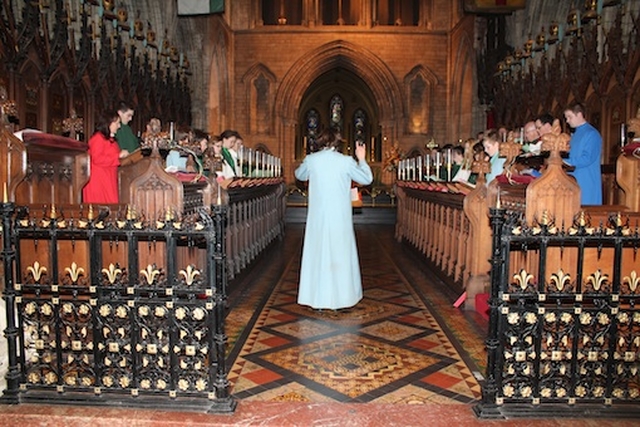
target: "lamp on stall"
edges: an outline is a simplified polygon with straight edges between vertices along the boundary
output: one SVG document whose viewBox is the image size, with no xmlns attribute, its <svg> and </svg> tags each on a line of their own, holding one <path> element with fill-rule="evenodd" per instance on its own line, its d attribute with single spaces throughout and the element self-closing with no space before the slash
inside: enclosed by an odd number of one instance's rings
<svg viewBox="0 0 640 427">
<path fill-rule="evenodd" d="M 129 32 L 131 28 L 130 27 L 128 20 L 128 13 L 125 6 L 123 5 L 117 9 L 117 25 L 120 30 L 123 31 Z"/>
<path fill-rule="evenodd" d="M 580 36 L 582 31 L 581 26 L 580 14 L 579 10 L 574 8 L 569 13 L 567 16 L 567 27 L 566 34 L 571 35 L 575 34 Z"/>
<path fill-rule="evenodd" d="M 545 30 L 543 26 L 541 30 L 541 31 L 536 37 L 536 41 L 535 46 L 533 50 L 537 52 L 544 50 L 545 50 L 546 45 L 546 41 Z"/>
<path fill-rule="evenodd" d="M 533 51 L 534 42 L 530 35 L 528 40 L 525 42 L 523 52 L 523 58 L 527 58 L 531 57 L 532 49 Z"/>
<path fill-rule="evenodd" d="M 599 19 L 601 10 L 598 9 L 602 6 L 599 6 L 600 1 L 596 0 L 586 0 L 584 5 L 585 11 L 581 18 L 582 23 L 587 23 L 591 21 Z"/>
<path fill-rule="evenodd" d="M 147 22 L 146 44 L 146 46 L 153 49 L 157 49 L 156 38 L 156 32 L 154 31 L 152 26 L 150 22 Z"/>
<path fill-rule="evenodd" d="M 552 45 L 556 43 L 557 42 L 561 42 L 562 38 L 561 33 L 560 34 L 561 29 L 558 23 L 554 21 L 550 24 L 549 31 L 549 38 L 547 39 L 547 43 L 548 45 Z"/>
<path fill-rule="evenodd" d="M 136 10 L 136 19 L 134 20 L 133 31 L 134 29 L 133 36 L 134 38 L 141 41 L 145 39 L 144 28 L 144 24 L 142 20 L 140 18 L 140 10 Z"/>
</svg>

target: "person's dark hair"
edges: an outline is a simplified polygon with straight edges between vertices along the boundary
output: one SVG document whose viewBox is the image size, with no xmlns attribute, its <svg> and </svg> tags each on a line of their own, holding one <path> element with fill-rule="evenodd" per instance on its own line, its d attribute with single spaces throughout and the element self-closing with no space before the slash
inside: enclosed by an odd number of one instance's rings
<svg viewBox="0 0 640 427">
<path fill-rule="evenodd" d="M 579 114 L 578 113 L 582 114 L 582 116 L 586 118 L 586 108 L 583 104 L 579 102 L 575 102 L 575 103 L 569 105 L 565 110 L 566 111 L 571 111 L 575 114 Z"/>
<path fill-rule="evenodd" d="M 237 131 L 228 129 L 222 132 L 219 137 L 220 137 L 221 140 L 233 137 L 237 137 L 239 135 Z"/>
<path fill-rule="evenodd" d="M 210 140 L 210 136 L 207 133 L 200 129 L 195 129 L 193 132 L 193 140 L 198 142 L 202 140 L 202 139 L 206 139 L 208 141 Z"/>
<path fill-rule="evenodd" d="M 473 150 L 473 155 L 484 152 L 484 148 L 482 142 L 478 142 L 474 144 L 472 148 Z"/>
<path fill-rule="evenodd" d="M 444 145 L 441 149 L 441 151 L 444 151 L 448 149 L 453 149 L 454 145 L 452 143 L 448 143 Z"/>
<path fill-rule="evenodd" d="M 464 147 L 460 145 L 457 145 L 452 147 L 452 151 L 457 153 L 461 155 L 464 155 Z"/>
<path fill-rule="evenodd" d="M 341 136 L 338 130 L 334 128 L 329 127 L 321 131 L 317 139 L 316 140 L 316 144 L 319 151 L 325 148 L 334 148 L 339 151 L 342 145 L 343 141 Z"/>
<path fill-rule="evenodd" d="M 498 135 L 498 131 L 495 129 L 489 129 L 484 132 L 484 136 L 483 140 L 487 140 L 487 139 L 495 142 L 499 142 Z"/>
<path fill-rule="evenodd" d="M 130 105 L 130 104 L 124 101 L 119 101 L 117 108 L 117 111 L 120 112 L 125 112 L 131 110 L 133 111 L 133 109 Z"/>
<path fill-rule="evenodd" d="M 535 119 L 537 120 L 541 120 L 539 121 L 543 124 L 548 124 L 553 125 L 554 117 L 553 115 L 547 112 L 545 113 L 541 114 Z"/>
<path fill-rule="evenodd" d="M 103 111 L 99 116 L 96 122 L 95 131 L 103 134 L 107 139 L 111 138 L 110 128 L 110 124 L 115 121 L 120 119 L 117 112 L 109 111 Z"/>
<path fill-rule="evenodd" d="M 192 133 L 190 129 L 185 127 L 181 127 L 183 128 L 177 128 L 175 131 L 175 140 L 179 142 L 183 142 L 187 143 L 191 142 Z"/>
</svg>

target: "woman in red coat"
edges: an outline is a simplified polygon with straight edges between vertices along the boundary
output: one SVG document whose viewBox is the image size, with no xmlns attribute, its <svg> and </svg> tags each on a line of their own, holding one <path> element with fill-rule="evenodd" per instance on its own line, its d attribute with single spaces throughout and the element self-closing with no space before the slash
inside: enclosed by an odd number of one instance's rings
<svg viewBox="0 0 640 427">
<path fill-rule="evenodd" d="M 109 114 L 100 120 L 96 128 L 96 132 L 91 137 L 88 143 L 90 160 L 89 181 L 83 189 L 83 199 L 84 203 L 105 203 L 114 204 L 119 202 L 118 191 L 118 167 L 120 164 L 120 159 L 129 153 L 125 150 L 121 150 L 115 138 L 115 134 L 120 127 L 120 119 L 116 112 Z"/>
</svg>

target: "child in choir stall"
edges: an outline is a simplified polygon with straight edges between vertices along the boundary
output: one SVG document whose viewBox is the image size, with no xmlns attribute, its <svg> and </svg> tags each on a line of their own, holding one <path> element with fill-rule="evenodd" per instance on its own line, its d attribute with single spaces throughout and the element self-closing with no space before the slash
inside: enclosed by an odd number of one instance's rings
<svg viewBox="0 0 640 427">
<path fill-rule="evenodd" d="M 169 152 L 165 161 L 165 170 L 170 173 L 179 172 L 187 172 L 187 155 L 182 153 L 179 149 L 173 149 L 169 151 Z M 176 133 L 176 139 L 178 140 L 178 144 L 181 145 L 186 146 L 189 142 L 191 135 L 190 131 L 184 130 L 178 130 Z"/>
</svg>

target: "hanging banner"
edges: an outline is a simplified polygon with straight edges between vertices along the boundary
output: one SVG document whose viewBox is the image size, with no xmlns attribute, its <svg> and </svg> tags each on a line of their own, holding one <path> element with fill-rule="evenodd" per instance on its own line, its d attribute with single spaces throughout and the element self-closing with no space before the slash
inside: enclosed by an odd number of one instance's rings
<svg viewBox="0 0 640 427">
<path fill-rule="evenodd" d="M 510 13 L 516 10 L 525 8 L 526 4 L 526 0 L 464 0 L 464 8 L 465 12 L 476 13 L 490 13 L 494 14 L 505 13 Z"/>
<path fill-rule="evenodd" d="M 178 0 L 177 7 L 178 5 L 178 15 L 197 15 L 219 13 L 224 12 L 224 0 Z"/>
</svg>

